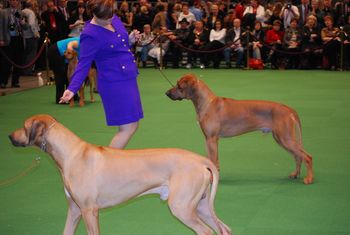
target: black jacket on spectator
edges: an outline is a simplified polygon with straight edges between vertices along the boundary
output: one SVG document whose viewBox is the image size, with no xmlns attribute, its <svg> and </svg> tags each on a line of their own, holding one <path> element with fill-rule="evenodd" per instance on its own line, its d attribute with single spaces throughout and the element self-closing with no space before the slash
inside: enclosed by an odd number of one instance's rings
<svg viewBox="0 0 350 235">
<path fill-rule="evenodd" d="M 314 49 L 320 47 L 321 43 L 321 39 L 320 32 L 319 28 L 314 28 L 310 29 L 309 27 L 305 26 L 302 29 L 302 49 Z M 312 39 L 311 36 L 312 34 L 316 34 L 318 35 L 317 38 Z"/>
<path fill-rule="evenodd" d="M 225 43 L 228 44 L 232 44 L 234 42 L 236 35 L 234 28 L 232 28 L 228 30 L 225 37 Z M 243 36 L 244 30 L 241 26 L 241 28 L 239 37 L 241 42 L 240 42 L 242 46 L 245 45 L 246 38 Z"/>
<path fill-rule="evenodd" d="M 350 13 L 350 3 L 342 2 L 341 2 L 336 6 L 335 10 L 337 17 L 337 21 L 335 21 L 337 26 L 344 26 L 347 22 L 347 18 Z"/>
<path fill-rule="evenodd" d="M 173 42 L 171 41 L 168 51 L 167 60 L 172 61 L 173 67 L 174 68 L 178 68 L 179 66 L 179 62 L 182 57 L 182 52 L 185 50 Z M 176 37 L 175 41 L 183 46 L 188 47 L 188 38 L 190 33 L 190 29 L 186 28 L 187 29 L 183 29 L 179 28 L 174 31 L 174 34 Z"/>
<path fill-rule="evenodd" d="M 205 27 L 209 30 L 209 33 L 211 29 L 215 28 L 215 22 L 212 22 L 213 18 L 213 16 L 212 15 L 208 17 Z M 218 14 L 218 17 L 217 15 L 216 21 L 219 20 L 220 20 L 222 25 L 224 24 L 224 21 L 222 15 Z"/>
<path fill-rule="evenodd" d="M 133 25 L 133 29 L 137 29 L 138 31 L 143 32 L 143 26 L 146 24 L 152 25 L 152 18 L 150 14 L 147 14 L 139 13 L 135 15 Z"/>
<path fill-rule="evenodd" d="M 174 31 L 174 35 L 176 36 L 176 41 L 180 43 L 185 46 L 188 46 L 188 41 L 190 33 L 190 29 L 183 29 L 179 28 Z"/>
<path fill-rule="evenodd" d="M 189 34 L 188 41 L 190 45 L 193 45 L 195 39 L 197 38 L 202 42 L 201 45 L 205 45 L 209 40 L 209 31 L 204 29 L 203 28 L 203 32 L 199 35 L 196 35 L 192 29 Z"/>
<path fill-rule="evenodd" d="M 273 15 L 265 22 L 265 23 L 272 26 L 274 21 L 276 20 L 280 20 L 282 24 L 281 25 L 281 29 L 282 29 L 284 28 L 283 23 L 283 19 L 282 21 L 281 17 Z"/>
<path fill-rule="evenodd" d="M 43 12 L 41 16 L 42 20 L 44 23 L 44 31 L 48 33 L 48 36 L 52 44 L 60 40 L 64 39 L 68 37 L 69 30 L 68 25 L 64 18 L 64 17 L 60 12 L 54 11 L 52 12 L 46 11 L 44 12 Z M 52 27 L 50 20 L 51 15 L 53 15 L 54 19 L 55 19 L 56 27 Z"/>
<path fill-rule="evenodd" d="M 299 11 L 300 15 L 300 17 L 298 21 L 299 23 L 299 27 L 301 28 L 305 25 L 307 17 L 309 16 L 311 11 L 311 7 L 310 4 L 308 4 L 306 10 L 306 14 L 304 14 L 303 9 L 303 5 L 301 4 L 302 5 L 298 5 L 297 7 Z"/>
<path fill-rule="evenodd" d="M 322 23 L 321 21 L 322 25 L 323 23 L 322 28 L 324 24 L 324 22 L 323 18 L 328 15 L 332 17 L 333 18 L 335 23 L 336 23 L 336 13 L 334 8 L 325 8 L 321 10 L 322 14 Z M 321 23 L 319 22 L 317 22 L 319 23 Z"/>
<path fill-rule="evenodd" d="M 73 12 L 69 18 L 67 23 L 69 24 L 67 25 L 74 24 L 79 18 L 79 16 L 76 11 L 73 11 Z M 83 16 L 83 20 L 84 22 L 90 19 L 89 15 L 85 12 L 84 12 Z"/>
<path fill-rule="evenodd" d="M 194 30 L 191 30 L 189 36 L 188 41 L 191 49 L 198 50 L 204 50 L 206 45 L 209 41 L 209 31 L 208 31 L 204 29 L 203 30 L 201 34 L 198 34 L 194 33 Z M 198 57 L 200 58 L 200 62 L 201 64 L 205 64 L 206 62 L 206 56 L 208 56 L 204 53 L 189 52 L 188 61 L 192 65 L 196 57 Z M 195 39 L 199 39 L 201 43 L 199 44 L 201 45 L 195 45 L 194 43 Z"/>
</svg>

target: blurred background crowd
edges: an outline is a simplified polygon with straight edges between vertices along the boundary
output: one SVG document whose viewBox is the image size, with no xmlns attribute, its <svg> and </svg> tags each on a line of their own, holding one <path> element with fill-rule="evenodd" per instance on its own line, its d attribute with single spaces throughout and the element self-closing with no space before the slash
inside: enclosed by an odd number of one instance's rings
<svg viewBox="0 0 350 235">
<path fill-rule="evenodd" d="M 257 0 L 227 1 L 222 0 L 204 1 L 193 0 L 183 1 L 179 0 L 165 1 L 137 0 L 139 1 L 115 1 L 115 12 L 130 32 L 136 29 L 140 32 L 139 39 L 134 46 L 135 52 L 140 66 L 146 67 L 150 60 L 155 66 L 180 67 L 220 68 L 243 67 L 248 63 L 247 58 L 252 58 L 258 63 L 267 64 L 274 69 L 324 69 L 337 70 L 342 65 L 342 69 L 349 69 L 350 15 L 350 0 Z M 25 1 L 13 0 L 0 0 L 0 69 L 0 84 L 2 88 L 6 86 L 8 77 L 12 73 L 12 87 L 19 86 L 18 77 L 22 75 L 30 75 L 45 67 L 45 56 L 41 56 L 34 65 L 24 69 L 19 69 L 8 62 L 8 58 L 18 64 L 27 64 L 34 60 L 47 34 L 51 44 L 70 37 L 79 37 L 86 21 L 92 18 L 85 0 L 72 1 L 62 0 L 29 0 Z"/>
</svg>

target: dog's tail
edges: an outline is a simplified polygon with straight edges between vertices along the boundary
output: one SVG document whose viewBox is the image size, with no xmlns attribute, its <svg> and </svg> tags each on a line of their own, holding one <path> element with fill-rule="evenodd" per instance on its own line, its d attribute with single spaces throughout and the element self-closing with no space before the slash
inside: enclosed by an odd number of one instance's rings
<svg viewBox="0 0 350 235">
<path fill-rule="evenodd" d="M 219 182 L 219 173 L 216 167 L 212 164 L 210 160 L 208 160 L 207 169 L 210 172 L 211 176 L 210 181 L 211 183 L 211 187 L 209 199 L 209 206 L 210 212 L 212 216 L 213 217 L 221 235 L 228 235 L 232 234 L 231 229 L 218 218 L 215 212 L 214 207 L 214 202 L 218 186 Z"/>
</svg>

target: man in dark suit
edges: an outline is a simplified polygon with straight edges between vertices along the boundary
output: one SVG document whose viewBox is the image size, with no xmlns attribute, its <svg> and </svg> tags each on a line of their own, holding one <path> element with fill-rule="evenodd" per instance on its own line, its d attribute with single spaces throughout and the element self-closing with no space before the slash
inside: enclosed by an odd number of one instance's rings
<svg viewBox="0 0 350 235">
<path fill-rule="evenodd" d="M 51 43 L 52 44 L 60 40 L 64 39 L 68 37 L 69 30 L 67 22 L 64 15 L 59 11 L 57 7 L 54 3 L 53 0 L 48 0 L 47 5 L 47 9 L 46 11 L 42 13 L 41 17 L 43 22 L 44 22 L 44 31 L 47 32 Z"/>
<path fill-rule="evenodd" d="M 300 14 L 299 23 L 299 27 L 301 28 L 305 25 L 308 15 L 310 15 L 311 11 L 310 4 L 310 0 L 301 0 L 301 4 L 297 6 Z"/>
<path fill-rule="evenodd" d="M 350 14 L 350 0 L 342 0 L 344 1 L 337 2 L 335 5 L 335 10 L 337 17 L 336 25 L 339 26 L 343 26 L 347 24 L 348 24 L 347 19 Z"/>
</svg>

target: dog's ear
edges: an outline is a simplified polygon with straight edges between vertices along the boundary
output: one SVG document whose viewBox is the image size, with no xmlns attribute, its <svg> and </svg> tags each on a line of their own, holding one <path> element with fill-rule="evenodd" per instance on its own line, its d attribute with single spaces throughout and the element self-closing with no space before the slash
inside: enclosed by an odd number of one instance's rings
<svg viewBox="0 0 350 235">
<path fill-rule="evenodd" d="M 37 120 L 33 120 L 29 131 L 28 140 L 28 144 L 29 146 L 34 144 L 36 140 L 37 140 L 39 136 L 42 136 L 45 128 L 45 124 L 41 121 Z"/>
<path fill-rule="evenodd" d="M 195 92 L 196 88 L 193 88 L 197 85 L 196 84 L 197 79 L 191 76 L 187 76 L 184 80 L 184 85 L 185 83 L 184 89 L 186 89 L 187 98 L 191 99 L 193 96 Z"/>
</svg>

